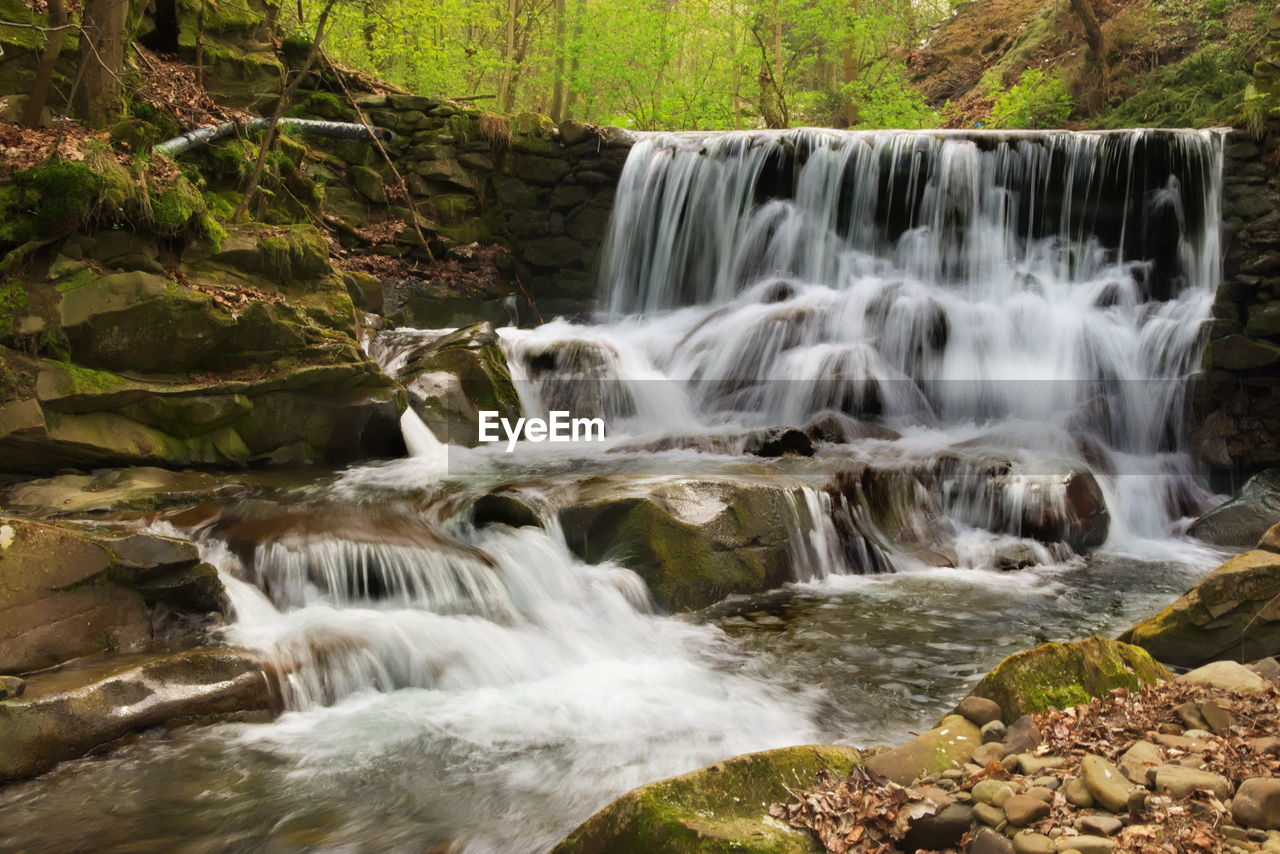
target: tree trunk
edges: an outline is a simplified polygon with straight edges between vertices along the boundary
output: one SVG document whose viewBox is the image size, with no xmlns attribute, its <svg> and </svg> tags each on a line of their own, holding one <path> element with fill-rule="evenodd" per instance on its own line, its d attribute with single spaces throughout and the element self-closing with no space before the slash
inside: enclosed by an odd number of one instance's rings
<svg viewBox="0 0 1280 854">
<path fill-rule="evenodd" d="M 577 83 L 580 65 L 581 44 L 586 10 L 586 0 L 575 0 L 574 7 L 574 18 L 572 30 L 569 64 L 565 99 L 564 114 L 565 119 L 572 117 L 577 96 Z"/>
<path fill-rule="evenodd" d="M 564 84 L 566 37 L 567 26 L 566 15 L 566 0 L 555 0 L 554 6 L 555 22 L 555 55 L 553 77 L 553 89 L 550 110 L 550 115 L 557 122 L 564 120 Z"/>
<path fill-rule="evenodd" d="M 1070 0 L 1071 7 L 1083 26 L 1087 46 L 1084 81 L 1085 91 L 1082 99 L 1086 108 L 1090 114 L 1096 114 L 1106 101 L 1105 41 L 1092 0 Z"/>
<path fill-rule="evenodd" d="M 113 122 L 122 112 L 122 75 L 124 65 L 125 33 L 128 0 L 88 0 L 84 7 L 78 72 L 79 82 L 76 101 L 77 113 L 91 126 L 104 127 Z"/>
<path fill-rule="evenodd" d="M 33 128 L 38 127 L 45 107 L 54 69 L 64 43 L 64 31 L 56 29 L 48 34 L 49 40 L 41 56 L 23 122 L 26 127 Z M 57 28 L 65 26 L 67 22 L 66 8 L 63 0 L 49 0 L 48 5 L 50 27 Z"/>
<path fill-rule="evenodd" d="M 509 114 L 512 110 L 514 97 L 512 83 L 514 68 L 514 62 L 516 38 L 516 19 L 518 12 L 518 0 L 508 0 L 503 57 L 504 63 L 499 88 L 499 107 L 502 112 Z"/>
</svg>

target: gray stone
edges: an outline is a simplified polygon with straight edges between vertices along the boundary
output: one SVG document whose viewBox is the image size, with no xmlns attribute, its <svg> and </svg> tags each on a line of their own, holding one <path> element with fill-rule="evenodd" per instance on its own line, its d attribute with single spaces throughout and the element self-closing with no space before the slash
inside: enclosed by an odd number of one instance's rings
<svg viewBox="0 0 1280 854">
<path fill-rule="evenodd" d="M 969 854 L 1014 854 L 1015 850 L 1009 839 L 997 832 L 984 828 L 973 837 L 968 848 Z"/>
<path fill-rule="evenodd" d="M 1148 776 L 1157 792 L 1166 791 L 1176 799 L 1185 798 L 1194 791 L 1205 788 L 1222 800 L 1230 799 L 1233 789 L 1231 783 L 1225 778 L 1215 773 L 1177 765 L 1163 765 L 1150 770 Z"/>
<path fill-rule="evenodd" d="M 1266 689 L 1267 683 L 1259 675 L 1238 662 L 1223 660 L 1209 663 L 1177 677 L 1176 682 L 1204 685 L 1223 691 L 1233 691 L 1243 693 L 1254 693 Z"/>
<path fill-rule="evenodd" d="M 1075 823 L 1075 827 L 1084 834 L 1097 836 L 1110 837 L 1117 835 L 1124 827 L 1122 820 L 1114 816 L 1106 815 L 1087 815 L 1078 819 Z"/>
<path fill-rule="evenodd" d="M 1139 785 L 1144 785 L 1147 779 L 1147 772 L 1149 768 L 1164 764 L 1165 758 L 1163 751 L 1157 746 L 1145 741 L 1137 741 L 1118 760 L 1117 765 L 1123 774 L 1132 782 Z"/>
<path fill-rule="evenodd" d="M 1054 854 L 1057 850 L 1054 840 L 1050 837 L 1045 835 L 1028 831 L 1021 831 L 1012 838 L 1012 846 L 1015 854 Z"/>
<path fill-rule="evenodd" d="M 1208 512 L 1194 523 L 1189 530 L 1190 535 L 1215 545 L 1252 548 L 1271 526 L 1280 521 L 1280 469 L 1270 469 L 1250 477 L 1231 500 Z"/>
<path fill-rule="evenodd" d="M 1002 807 L 1011 824 L 1018 826 L 1027 826 L 1048 816 L 1050 812 L 1050 805 L 1040 798 L 1029 794 L 1020 794 L 1009 798 Z"/>
<path fill-rule="evenodd" d="M 990 804 L 982 803 L 978 803 L 973 808 L 973 816 L 979 822 L 990 827 L 998 827 L 1005 823 L 1006 819 L 1005 813 L 1001 809 Z"/>
<path fill-rule="evenodd" d="M 1087 755 L 1080 761 L 1081 777 L 1091 796 L 1106 809 L 1115 812 L 1125 809 L 1127 805 L 1129 794 L 1135 787 L 1122 774 L 1117 767 L 1103 758 L 1095 755 Z"/>
<path fill-rule="evenodd" d="M 1001 806 L 1015 794 L 1015 788 L 1013 784 L 1006 781 L 996 780 L 988 778 L 980 781 L 972 787 L 971 794 L 975 800 L 996 806 Z"/>
<path fill-rule="evenodd" d="M 970 695 L 962 700 L 957 706 L 953 713 L 964 717 L 980 728 L 992 722 L 1001 720 L 1003 714 L 1000 706 L 995 701 Z"/>
<path fill-rule="evenodd" d="M 1056 842 L 1058 852 L 1078 851 L 1082 854 L 1109 854 L 1115 847 L 1115 841 L 1104 837 L 1087 835 L 1069 836 L 1064 835 L 1058 838 Z"/>
<path fill-rule="evenodd" d="M 350 171 L 356 190 L 369 201 L 376 204 L 386 204 L 388 199 L 383 178 L 374 170 L 364 166 L 352 165 Z"/>
<path fill-rule="evenodd" d="M 980 731 L 983 743 L 1002 742 L 1007 734 L 1007 728 L 1003 722 L 998 720 L 993 720 L 981 727 Z"/>
<path fill-rule="evenodd" d="M 935 850 L 951 848 L 959 844 L 960 839 L 970 830 L 972 819 L 972 807 L 954 802 L 935 814 L 926 815 L 913 821 L 907 834 L 902 841 L 905 850 Z"/>
<path fill-rule="evenodd" d="M 1232 816 L 1237 823 L 1245 827 L 1266 830 L 1280 830 L 1280 779 L 1270 778 L 1252 778 L 1244 781 L 1236 793 L 1232 803 Z"/>
</svg>

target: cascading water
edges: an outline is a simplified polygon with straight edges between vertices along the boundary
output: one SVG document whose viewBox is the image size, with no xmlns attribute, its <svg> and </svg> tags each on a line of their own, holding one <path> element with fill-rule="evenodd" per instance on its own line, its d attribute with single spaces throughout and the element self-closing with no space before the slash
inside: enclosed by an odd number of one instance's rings
<svg viewBox="0 0 1280 854">
<path fill-rule="evenodd" d="M 641 137 L 626 164 L 605 249 L 602 276 L 607 323 L 586 329 L 563 323 L 508 335 L 517 361 L 526 365 L 549 352 L 592 352 L 591 379 L 624 388 L 611 414 L 627 431 L 702 430 L 720 424 L 798 426 L 825 409 L 882 422 L 905 434 L 902 451 L 930 458 L 954 446 L 977 446 L 1013 464 L 1015 484 L 995 499 L 1008 505 L 991 511 L 1018 517 L 1017 501 L 1029 490 L 1060 495 L 1070 470 L 1097 474 L 1111 507 L 1113 546 L 1162 540 L 1207 497 L 1183 448 L 1184 386 L 1198 362 L 1201 331 L 1218 281 L 1221 136 L 1213 131 L 1082 133 L 802 132 L 658 135 Z M 675 399 L 648 418 L 652 400 Z M 533 406 L 547 408 L 535 381 Z"/>
<path fill-rule="evenodd" d="M 412 459 L 353 468 L 278 505 L 242 501 L 187 529 L 222 572 L 236 614 L 226 639 L 259 651 L 275 675 L 288 713 L 270 726 L 217 727 L 161 747 L 139 745 L 35 787 L 36 797 L 0 795 L 10 838 L 49 841 L 55 816 L 75 809 L 104 851 L 134 851 L 180 839 L 193 850 L 222 850 L 264 841 L 292 850 L 530 852 L 542 850 L 605 802 L 629 788 L 742 752 L 812 741 L 891 742 L 928 724 L 998 658 L 1037 641 L 1111 632 L 1181 589 L 1206 558 L 1175 538 L 1177 520 L 1204 498 L 1182 443 L 1182 396 L 1217 280 L 1221 141 L 1214 132 L 1030 133 L 797 132 L 642 135 L 624 170 L 603 259 L 601 322 L 501 330 L 526 415 L 559 408 L 608 418 L 610 442 L 552 457 L 547 446 L 463 449 L 443 444 L 410 408 L 401 423 Z M 639 575 L 618 565 L 574 558 L 554 510 L 558 485 L 618 471 L 639 478 L 788 478 L 785 525 L 796 584 L 758 600 L 721 602 L 699 622 L 658 614 Z M 542 527 L 478 526 L 468 512 L 479 494 L 514 483 Z M 805 427 L 819 448 L 814 458 L 764 461 L 744 450 L 781 426 Z M 1100 543 L 1063 533 L 1081 494 L 1111 512 L 1110 540 L 1087 562 L 1074 554 Z M 373 338 L 368 348 L 390 374 L 442 330 L 398 330 Z M 106 787 L 117 793 L 107 816 L 83 813 Z M 1158 575 L 1125 552 L 1164 560 Z"/>
</svg>

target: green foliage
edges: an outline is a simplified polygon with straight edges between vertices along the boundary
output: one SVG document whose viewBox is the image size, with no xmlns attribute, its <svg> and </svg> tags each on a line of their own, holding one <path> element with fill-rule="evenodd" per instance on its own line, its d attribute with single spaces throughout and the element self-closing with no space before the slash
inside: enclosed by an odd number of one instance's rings
<svg viewBox="0 0 1280 854">
<path fill-rule="evenodd" d="M 12 334 L 14 330 L 14 323 L 18 311 L 27 305 L 28 294 L 20 278 L 0 282 L 0 337 L 6 337 Z"/>
<path fill-rule="evenodd" d="M 1177 63 L 1162 67 L 1140 79 L 1135 93 L 1111 109 L 1103 122 L 1108 127 L 1201 127 L 1229 124 L 1241 108 L 1252 79 L 1248 71 L 1248 58 L 1244 48 L 1207 45 Z"/>
<path fill-rule="evenodd" d="M 1058 127 L 1070 117 L 1075 104 L 1063 80 L 1059 75 L 1036 68 L 1028 68 L 1022 72 L 1017 84 L 995 98 L 991 116 L 993 126 L 1001 128 L 1024 129 L 1037 129 Z"/>
<path fill-rule="evenodd" d="M 885 128 L 908 129 L 935 127 L 939 124 L 939 114 L 926 103 L 920 92 L 910 85 L 905 76 L 905 69 L 894 68 L 884 79 L 873 85 L 859 81 L 846 87 L 845 91 L 850 102 L 856 105 L 858 120 L 855 127 L 869 129 Z"/>
<path fill-rule="evenodd" d="M 103 185 L 102 178 L 84 163 L 57 159 L 50 159 L 15 174 L 7 187 L 0 191 L 0 243 L 20 244 L 72 231 L 87 217 Z"/>
</svg>

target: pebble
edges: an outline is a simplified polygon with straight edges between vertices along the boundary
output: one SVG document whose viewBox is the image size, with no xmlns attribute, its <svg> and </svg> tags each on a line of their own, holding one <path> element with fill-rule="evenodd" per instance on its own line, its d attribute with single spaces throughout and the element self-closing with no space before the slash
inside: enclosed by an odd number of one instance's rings
<svg viewBox="0 0 1280 854">
<path fill-rule="evenodd" d="M 994 742 L 981 745 L 976 749 L 972 757 L 975 764 L 985 767 L 991 762 L 999 762 L 1003 759 L 1007 752 L 1002 742 Z"/>
<path fill-rule="evenodd" d="M 1020 827 L 1029 825 L 1048 816 L 1050 812 L 1050 804 L 1041 799 L 1030 794 L 1020 794 L 1010 798 L 1003 804 L 1003 809 L 1010 823 Z"/>
<path fill-rule="evenodd" d="M 1130 794 L 1127 804 L 1127 808 L 1130 813 L 1137 813 L 1145 811 L 1150 808 L 1152 796 L 1144 789 L 1140 788 L 1135 788 Z"/>
<path fill-rule="evenodd" d="M 968 850 L 970 854 L 1014 854 L 1015 850 L 1011 842 L 1001 834 L 992 830 L 984 828 L 977 833 L 970 842 Z"/>
<path fill-rule="evenodd" d="M 1137 741 L 1119 758 L 1117 765 L 1126 778 L 1136 784 L 1143 785 L 1146 781 L 1148 768 L 1160 765 L 1165 763 L 1165 756 L 1163 751 L 1156 745 L 1146 741 Z"/>
<path fill-rule="evenodd" d="M 1124 823 L 1118 818 L 1114 816 L 1097 814 L 1099 815 L 1087 815 L 1080 818 L 1075 822 L 1075 827 L 1084 834 L 1109 837 L 1117 835 L 1124 828 Z"/>
<path fill-rule="evenodd" d="M 1177 706 L 1174 711 L 1187 729 L 1200 730 L 1204 730 L 1208 729 L 1208 724 L 1203 717 L 1198 704 L 1194 702 L 1186 702 Z"/>
<path fill-rule="evenodd" d="M 1005 813 L 1001 809 L 990 804 L 982 803 L 978 803 L 973 808 L 973 817 L 980 822 L 991 827 L 1000 827 L 1006 820 Z"/>
<path fill-rule="evenodd" d="M 1134 789 L 1133 784 L 1124 777 L 1116 766 L 1101 757 L 1094 755 L 1087 755 L 1081 761 L 1081 777 L 1093 798 L 1106 809 L 1115 812 L 1126 809 L 1130 792 Z"/>
<path fill-rule="evenodd" d="M 1033 785 L 1024 792 L 1023 794 L 1033 797 L 1051 805 L 1054 799 L 1054 790 L 1046 787 L 1037 786 Z"/>
<path fill-rule="evenodd" d="M 1005 740 L 1007 750 L 1011 753 L 1025 753 L 1040 745 L 1042 739 L 1039 729 L 1031 715 L 1024 715 L 1008 726 L 1008 730 Z"/>
<path fill-rule="evenodd" d="M 935 814 L 924 816 L 912 822 L 909 831 L 902 841 L 906 850 L 922 849 L 929 850 L 952 848 L 959 844 L 959 840 L 970 830 L 972 821 L 972 809 L 961 804 L 951 804 Z"/>
<path fill-rule="evenodd" d="M 1244 781 L 1236 793 L 1232 803 L 1232 815 L 1235 821 L 1245 827 L 1267 830 L 1280 830 L 1280 779 L 1266 778 L 1251 778 Z"/>
<path fill-rule="evenodd" d="M 1183 728 L 1175 724 L 1169 723 L 1162 723 L 1157 729 L 1157 733 L 1165 735 L 1181 735 L 1183 731 Z"/>
<path fill-rule="evenodd" d="M 1266 755 L 1275 755 L 1280 754 L 1280 737 L 1270 736 L 1246 739 L 1246 743 L 1256 752 Z"/>
<path fill-rule="evenodd" d="M 1067 779 L 1062 787 L 1064 796 L 1068 802 L 1074 806 L 1082 808 L 1092 808 L 1096 802 L 1082 779 L 1075 777 Z"/>
<path fill-rule="evenodd" d="M 1227 733 L 1236 722 L 1235 718 L 1224 702 L 1215 698 L 1206 701 L 1200 704 L 1200 711 L 1209 728 L 1213 733 L 1221 735 Z"/>
<path fill-rule="evenodd" d="M 1107 854 L 1114 849 L 1116 843 L 1110 839 L 1103 837 L 1088 835 L 1066 836 L 1058 838 L 1057 844 L 1059 853 L 1074 850 L 1084 854 Z"/>
<path fill-rule="evenodd" d="M 946 780 L 959 780 L 964 778 L 964 772 L 957 768 L 948 768 L 941 773 L 941 779 Z"/>
<path fill-rule="evenodd" d="M 981 740 L 983 744 L 995 742 L 1002 742 L 1007 734 L 1007 728 L 1003 722 L 999 720 L 993 720 L 981 727 L 980 732 Z"/>
<path fill-rule="evenodd" d="M 1038 787 L 1046 788 L 1052 791 L 1058 790 L 1062 784 L 1062 779 L 1052 776 L 1037 777 L 1033 781 L 1033 786 Z"/>
<path fill-rule="evenodd" d="M 1021 831 L 1012 838 L 1012 846 L 1015 854 L 1055 854 L 1057 849 L 1053 839 L 1045 835 L 1028 831 Z"/>
<path fill-rule="evenodd" d="M 1207 771 L 1175 765 L 1162 765 L 1148 771 L 1148 777 L 1157 791 L 1166 790 L 1176 799 L 1184 798 L 1197 789 L 1208 789 L 1221 800 L 1231 797 L 1233 789 L 1229 781 L 1220 775 Z"/>
<path fill-rule="evenodd" d="M 1257 673 L 1265 679 L 1273 682 L 1280 681 L 1280 662 L 1274 657 L 1269 657 L 1260 660 L 1249 665 L 1249 669 Z"/>
<path fill-rule="evenodd" d="M 999 807 L 1012 797 L 1015 793 L 1014 786 L 1007 782 L 989 779 L 984 779 L 973 786 L 971 793 L 977 801 Z"/>
<path fill-rule="evenodd" d="M 962 716 L 977 726 L 982 727 L 991 722 L 1000 720 L 1003 716 L 1002 708 L 994 701 L 970 695 L 959 702 L 953 713 Z"/>
<path fill-rule="evenodd" d="M 1018 755 L 1018 767 L 1022 774 L 1029 776 L 1038 776 L 1047 770 L 1060 768 L 1066 765 L 1067 759 L 1063 757 L 1053 756 L 1036 756 L 1026 753 Z"/>
<path fill-rule="evenodd" d="M 1267 680 L 1238 662 L 1223 660 L 1204 665 L 1176 678 L 1176 682 L 1206 685 L 1224 691 L 1237 691 L 1243 693 L 1255 693 L 1267 687 Z"/>
</svg>

